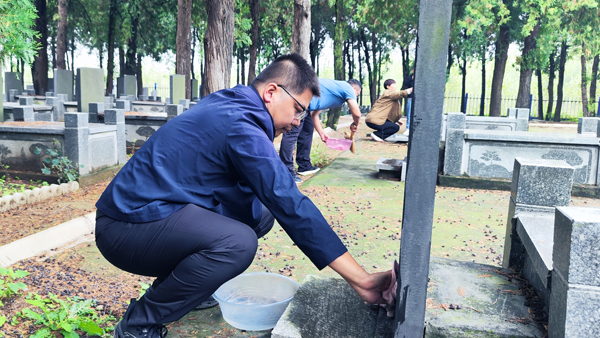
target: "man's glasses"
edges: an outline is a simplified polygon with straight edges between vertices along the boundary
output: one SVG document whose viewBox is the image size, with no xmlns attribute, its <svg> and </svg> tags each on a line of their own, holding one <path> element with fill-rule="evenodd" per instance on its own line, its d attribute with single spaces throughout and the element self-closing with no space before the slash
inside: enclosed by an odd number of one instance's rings
<svg viewBox="0 0 600 338">
<path fill-rule="evenodd" d="M 305 108 L 289 91 L 283 86 L 278 84 L 277 86 L 283 89 L 302 109 L 302 112 L 296 113 L 296 115 L 295 119 L 301 120 L 306 116 L 308 112 L 308 108 Z"/>
</svg>

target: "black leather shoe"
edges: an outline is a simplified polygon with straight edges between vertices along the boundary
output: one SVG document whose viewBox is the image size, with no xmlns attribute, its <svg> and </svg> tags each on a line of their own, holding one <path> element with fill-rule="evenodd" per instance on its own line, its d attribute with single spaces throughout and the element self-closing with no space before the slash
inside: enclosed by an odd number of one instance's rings
<svg viewBox="0 0 600 338">
<path fill-rule="evenodd" d="M 201 310 L 210 308 L 215 306 L 218 305 L 218 301 L 215 300 L 213 296 L 211 296 L 194 308 L 196 309 L 194 310 Z"/>
<path fill-rule="evenodd" d="M 143 327 L 137 326 L 128 326 L 122 319 L 115 328 L 113 337 L 116 338 L 162 338 L 166 337 L 168 332 L 167 328 L 163 325 L 147 326 Z"/>
</svg>

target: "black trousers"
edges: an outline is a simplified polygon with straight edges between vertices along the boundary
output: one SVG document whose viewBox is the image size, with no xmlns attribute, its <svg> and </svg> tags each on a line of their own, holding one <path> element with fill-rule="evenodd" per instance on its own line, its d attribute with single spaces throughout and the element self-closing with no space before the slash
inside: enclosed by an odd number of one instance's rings
<svg viewBox="0 0 600 338">
<path fill-rule="evenodd" d="M 191 204 L 184 207 L 165 219 L 146 223 L 130 223 L 118 221 L 106 216 L 99 216 L 96 221 L 96 243 L 101 253 L 110 263 L 123 270 L 136 274 L 156 277 L 151 289 L 138 301 L 132 301 L 124 317 L 127 325 L 144 326 L 168 323 L 181 318 L 210 296 L 224 283 L 245 271 L 255 256 L 258 244 L 258 239 L 270 231 L 274 223 L 274 216 L 263 206 L 262 220 L 255 228 Z"/>
<path fill-rule="evenodd" d="M 314 129 L 314 123 L 309 113 L 300 123 L 299 126 L 295 126 L 289 131 L 283 134 L 282 137 L 279 154 L 282 161 L 293 175 L 295 174 L 293 158 L 293 154 L 294 148 L 297 143 L 296 156 L 296 162 L 298 165 L 298 171 L 304 171 L 311 170 L 312 166 L 310 158 L 310 154 L 312 145 Z"/>
<path fill-rule="evenodd" d="M 400 128 L 401 127 L 397 124 L 388 120 L 387 119 L 383 125 L 377 125 L 366 121 L 366 124 L 369 128 L 377 130 L 372 134 L 376 134 L 375 135 L 383 140 L 388 137 L 398 132 Z"/>
</svg>

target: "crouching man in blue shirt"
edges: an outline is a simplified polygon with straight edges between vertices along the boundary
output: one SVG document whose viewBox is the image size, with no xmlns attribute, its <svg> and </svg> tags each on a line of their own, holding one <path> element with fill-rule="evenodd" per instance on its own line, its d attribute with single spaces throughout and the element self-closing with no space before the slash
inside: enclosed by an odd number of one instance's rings
<svg viewBox="0 0 600 338">
<path fill-rule="evenodd" d="M 369 274 L 355 261 L 314 204 L 298 190 L 294 181 L 273 146 L 273 139 L 300 123 L 313 96 L 320 96 L 319 83 L 315 73 L 305 60 L 296 53 L 278 58 L 256 77 L 249 87 L 241 85 L 211 94 L 184 113 L 162 126 L 127 163 L 109 185 L 97 203 L 96 244 L 106 259 L 119 268 L 132 273 L 157 277 L 150 289 L 137 301 L 133 300 L 115 331 L 115 338 L 164 337 L 167 331 L 163 324 L 177 320 L 207 300 L 221 285 L 246 270 L 254 258 L 260 238 L 272 228 L 275 218 L 294 242 L 320 270 L 329 266 L 347 281 L 365 302 L 382 304 L 381 294 L 391 283 L 391 271 Z"/>
</svg>

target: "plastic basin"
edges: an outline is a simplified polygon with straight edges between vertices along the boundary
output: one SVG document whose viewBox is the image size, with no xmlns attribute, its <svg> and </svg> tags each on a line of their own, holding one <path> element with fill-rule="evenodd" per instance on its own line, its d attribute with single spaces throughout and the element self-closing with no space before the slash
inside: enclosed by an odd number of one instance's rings
<svg viewBox="0 0 600 338">
<path fill-rule="evenodd" d="M 223 284 L 213 295 L 219 303 L 222 315 L 226 322 L 237 329 L 251 331 L 267 330 L 274 328 L 277 322 L 293 298 L 299 286 L 297 282 L 290 278 L 279 274 L 258 272 L 242 274 Z"/>
<path fill-rule="evenodd" d="M 350 149 L 351 146 L 353 141 L 348 139 L 342 139 L 328 138 L 326 142 L 327 146 L 331 149 L 340 150 L 346 150 Z"/>
</svg>

